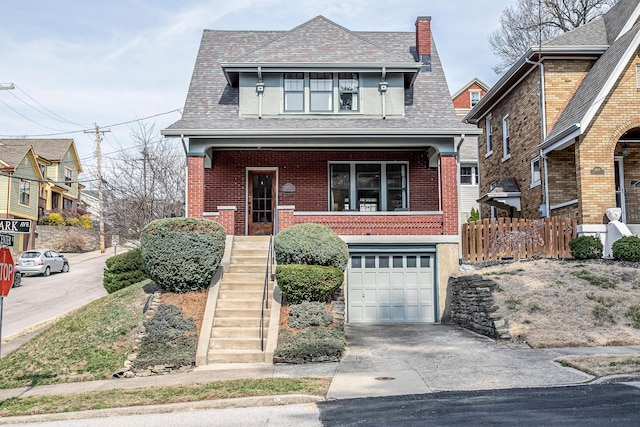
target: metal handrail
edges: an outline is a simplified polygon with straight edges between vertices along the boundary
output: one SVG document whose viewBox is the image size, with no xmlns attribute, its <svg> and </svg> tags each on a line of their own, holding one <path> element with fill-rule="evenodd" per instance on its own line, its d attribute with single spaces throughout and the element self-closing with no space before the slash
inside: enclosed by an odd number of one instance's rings
<svg viewBox="0 0 640 427">
<path fill-rule="evenodd" d="M 273 235 L 270 236 L 267 261 L 265 271 L 264 285 L 263 290 L 261 306 L 260 333 L 260 337 L 261 351 L 264 351 L 264 321 L 265 309 L 269 309 L 268 286 L 270 280 L 273 280 L 273 268 L 274 260 L 273 239 Z"/>
</svg>

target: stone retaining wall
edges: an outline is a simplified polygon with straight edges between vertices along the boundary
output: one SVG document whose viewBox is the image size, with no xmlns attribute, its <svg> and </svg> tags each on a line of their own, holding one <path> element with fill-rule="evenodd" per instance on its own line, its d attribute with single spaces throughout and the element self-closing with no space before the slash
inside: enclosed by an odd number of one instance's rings
<svg viewBox="0 0 640 427">
<path fill-rule="evenodd" d="M 37 235 L 35 242 L 35 248 L 50 248 L 64 252 L 75 252 L 69 249 L 69 245 L 71 241 L 79 238 L 83 239 L 84 243 L 80 252 L 85 252 L 99 249 L 99 231 L 96 229 L 89 229 L 78 227 L 57 226 L 37 225 L 36 229 Z"/>
<path fill-rule="evenodd" d="M 486 336 L 498 339 L 511 339 L 507 320 L 501 318 L 495 314 L 498 308 L 495 304 L 492 292 L 498 288 L 498 284 L 491 279 L 487 279 L 480 275 L 468 275 L 470 276 L 450 277 L 448 282 L 450 299 L 451 322 Z"/>
</svg>

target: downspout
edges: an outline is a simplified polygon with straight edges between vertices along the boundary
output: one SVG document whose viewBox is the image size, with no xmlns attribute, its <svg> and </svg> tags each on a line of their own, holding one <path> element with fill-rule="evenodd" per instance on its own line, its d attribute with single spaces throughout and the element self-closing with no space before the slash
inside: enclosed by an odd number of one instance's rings
<svg viewBox="0 0 640 427">
<path fill-rule="evenodd" d="M 256 86 L 259 98 L 259 105 L 258 118 L 262 120 L 263 110 L 263 101 L 264 85 L 262 76 L 262 72 L 261 65 L 257 67 L 258 82 Z"/>
<path fill-rule="evenodd" d="M 382 67 L 381 76 L 381 80 L 379 85 L 381 94 L 382 112 L 382 119 L 386 119 L 386 90 L 387 92 L 388 85 L 386 81 L 386 67 Z"/>
<path fill-rule="evenodd" d="M 458 233 L 459 239 L 461 239 L 461 229 L 462 223 L 460 214 L 461 200 L 461 190 L 460 170 L 461 166 L 460 159 L 461 156 L 459 154 L 461 146 L 465 139 L 465 134 L 461 134 L 460 140 L 455 148 L 454 153 L 456 153 L 456 182 L 457 188 L 458 210 L 457 208 L 459 218 L 458 219 Z M 459 259 L 462 260 L 462 245 L 460 240 L 459 246 L 458 244 Z"/>
</svg>

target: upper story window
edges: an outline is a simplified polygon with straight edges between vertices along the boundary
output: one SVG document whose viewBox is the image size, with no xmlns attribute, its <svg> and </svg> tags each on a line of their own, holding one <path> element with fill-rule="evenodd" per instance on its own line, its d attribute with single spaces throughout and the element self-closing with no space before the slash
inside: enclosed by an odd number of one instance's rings
<svg viewBox="0 0 640 427">
<path fill-rule="evenodd" d="M 19 195 L 19 203 L 23 205 L 27 205 L 27 207 L 30 203 L 30 182 L 26 180 L 20 180 Z"/>
<path fill-rule="evenodd" d="M 509 116 L 504 116 L 502 120 L 503 146 L 503 161 L 510 158 L 510 145 Z"/>
<path fill-rule="evenodd" d="M 470 90 L 470 100 L 472 108 L 475 105 L 480 102 L 481 94 L 481 92 L 476 90 L 472 90 L 471 92 Z"/>
<path fill-rule="evenodd" d="M 358 111 L 359 76 L 358 73 L 338 73 L 338 85 L 339 93 L 340 111 Z"/>
<path fill-rule="evenodd" d="M 330 112 L 333 111 L 333 79 L 331 73 L 310 73 L 310 88 L 310 111 Z"/>
<path fill-rule="evenodd" d="M 304 112 L 304 73 L 284 73 L 284 111 L 291 112 Z"/>
<path fill-rule="evenodd" d="M 403 210 L 408 209 L 408 188 L 407 163 L 381 163 L 340 163 L 330 164 L 330 210 L 335 211 L 355 210 L 366 212 Z"/>
<path fill-rule="evenodd" d="M 64 182 L 65 180 L 65 185 L 70 186 L 72 185 L 72 170 L 68 168 L 65 168 L 65 175 Z"/>
<path fill-rule="evenodd" d="M 486 145 L 486 156 L 487 156 L 491 155 L 493 151 L 492 142 L 492 120 L 490 116 L 489 116 L 485 118 L 485 123 Z"/>
<path fill-rule="evenodd" d="M 46 177 L 46 170 L 45 165 L 41 164 L 38 165 L 38 166 L 42 175 L 44 176 L 42 177 Z"/>
<path fill-rule="evenodd" d="M 68 211 L 72 211 L 73 206 L 73 202 L 71 199 L 63 198 L 63 209 Z"/>
<path fill-rule="evenodd" d="M 463 165 L 460 169 L 460 183 L 463 185 L 478 185 L 479 180 L 478 177 L 478 167 L 474 165 Z"/>
</svg>

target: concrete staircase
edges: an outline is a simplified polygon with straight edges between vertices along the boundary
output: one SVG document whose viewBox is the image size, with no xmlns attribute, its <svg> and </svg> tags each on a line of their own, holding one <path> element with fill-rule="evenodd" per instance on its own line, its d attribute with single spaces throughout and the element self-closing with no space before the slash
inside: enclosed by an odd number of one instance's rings
<svg viewBox="0 0 640 427">
<path fill-rule="evenodd" d="M 269 236 L 234 236 L 231 252 L 230 267 L 223 275 L 217 299 L 206 363 L 224 363 L 265 362 L 265 352 L 261 351 L 260 334 L 261 307 L 269 243 Z M 270 310 L 264 309 L 264 345 L 266 349 L 270 317 Z M 268 290 L 270 299 L 273 289 L 273 282 L 269 281 Z"/>
</svg>

